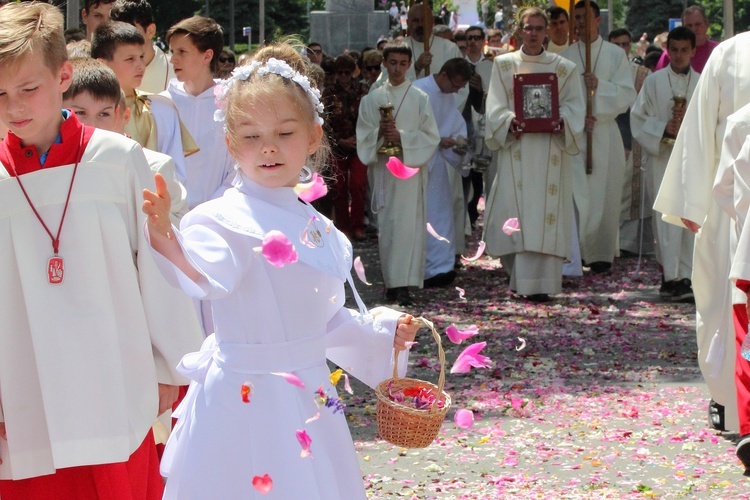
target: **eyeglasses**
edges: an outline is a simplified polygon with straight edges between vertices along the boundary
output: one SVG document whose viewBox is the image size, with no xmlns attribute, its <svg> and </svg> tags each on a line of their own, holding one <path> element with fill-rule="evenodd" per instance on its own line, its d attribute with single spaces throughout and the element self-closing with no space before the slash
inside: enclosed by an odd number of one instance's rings
<svg viewBox="0 0 750 500">
<path fill-rule="evenodd" d="M 307 51 L 311 53 L 313 53 L 317 55 L 322 53 L 323 52 L 322 49 L 318 49 L 308 48 Z"/>
<path fill-rule="evenodd" d="M 484 35 L 469 35 L 465 38 L 469 41 L 480 41 L 484 39 Z"/>
<path fill-rule="evenodd" d="M 235 61 L 235 59 L 230 57 L 219 57 L 219 62 L 223 63 L 230 62 L 234 63 Z"/>
<path fill-rule="evenodd" d="M 625 41 L 623 42 L 612 42 L 616 45 L 620 47 L 627 48 L 628 48 L 631 46 L 631 42 L 629 41 Z"/>
<path fill-rule="evenodd" d="M 365 69 L 369 71 L 373 71 L 380 70 L 382 66 L 378 65 L 367 65 L 369 66 L 365 66 Z"/>
<path fill-rule="evenodd" d="M 523 26 L 522 30 L 527 33 L 530 33 L 535 32 L 540 33 L 547 29 L 546 26 L 537 26 L 525 25 L 527 26 Z"/>
</svg>

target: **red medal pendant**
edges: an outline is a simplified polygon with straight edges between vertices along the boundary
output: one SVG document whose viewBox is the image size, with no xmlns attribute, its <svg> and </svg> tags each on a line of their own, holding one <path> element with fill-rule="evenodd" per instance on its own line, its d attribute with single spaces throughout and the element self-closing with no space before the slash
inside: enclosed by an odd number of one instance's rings
<svg viewBox="0 0 750 500">
<path fill-rule="evenodd" d="M 59 284 L 63 282 L 64 270 L 64 263 L 62 257 L 55 256 L 50 258 L 48 262 L 48 267 L 47 271 L 48 275 L 48 280 L 50 284 Z"/>
</svg>

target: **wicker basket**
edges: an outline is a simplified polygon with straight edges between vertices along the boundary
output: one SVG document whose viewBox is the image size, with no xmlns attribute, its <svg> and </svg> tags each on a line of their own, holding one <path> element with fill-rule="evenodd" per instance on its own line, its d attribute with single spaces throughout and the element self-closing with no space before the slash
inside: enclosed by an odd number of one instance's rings
<svg viewBox="0 0 750 500">
<path fill-rule="evenodd" d="M 433 325 L 430 321 L 421 317 L 414 320 L 431 329 L 434 338 L 438 346 L 438 351 L 441 368 L 437 386 L 431 383 L 411 378 L 398 378 L 397 371 L 398 351 L 394 351 L 394 369 L 393 378 L 383 381 L 376 387 L 377 405 L 377 423 L 380 436 L 386 441 L 394 445 L 406 448 L 424 448 L 431 444 L 437 436 L 443 421 L 451 405 L 451 397 L 443 390 L 445 378 L 445 357 L 440 338 Z M 390 399 L 389 394 L 389 382 L 393 391 L 420 386 L 430 389 L 434 394 L 439 395 L 430 409 L 418 409 L 404 405 Z M 443 408 L 437 406 L 437 401 L 443 401 Z"/>
</svg>

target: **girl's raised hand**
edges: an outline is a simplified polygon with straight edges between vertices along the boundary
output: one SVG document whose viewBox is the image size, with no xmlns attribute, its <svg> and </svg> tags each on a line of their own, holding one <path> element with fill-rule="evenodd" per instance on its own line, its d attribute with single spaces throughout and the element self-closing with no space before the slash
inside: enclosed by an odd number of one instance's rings
<svg viewBox="0 0 750 500">
<path fill-rule="evenodd" d="M 156 192 L 153 192 L 147 189 L 143 189 L 143 199 L 142 210 L 147 216 L 148 229 L 151 237 L 165 237 L 168 239 L 172 239 L 171 227 L 172 225 L 169 217 L 171 204 L 171 198 L 168 191 L 165 180 L 161 174 L 157 173 L 154 176 Z"/>
<path fill-rule="evenodd" d="M 408 314 L 403 314 L 397 321 L 397 326 L 394 339 L 394 347 L 397 351 L 401 351 L 407 349 L 406 342 L 413 342 L 420 325 L 413 321 L 413 316 Z"/>
</svg>

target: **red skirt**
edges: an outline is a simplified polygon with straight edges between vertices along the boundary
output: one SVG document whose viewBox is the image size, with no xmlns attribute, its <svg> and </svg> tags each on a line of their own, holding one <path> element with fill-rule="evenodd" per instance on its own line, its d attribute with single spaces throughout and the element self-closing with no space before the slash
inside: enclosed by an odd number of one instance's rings
<svg viewBox="0 0 750 500">
<path fill-rule="evenodd" d="M 51 498 L 62 500 L 158 500 L 163 497 L 164 483 L 159 471 L 159 464 L 152 432 L 150 430 L 144 441 L 126 462 L 74 467 L 59 469 L 53 474 L 20 480 L 0 480 L 0 499 L 5 500 L 47 500 Z"/>
</svg>

